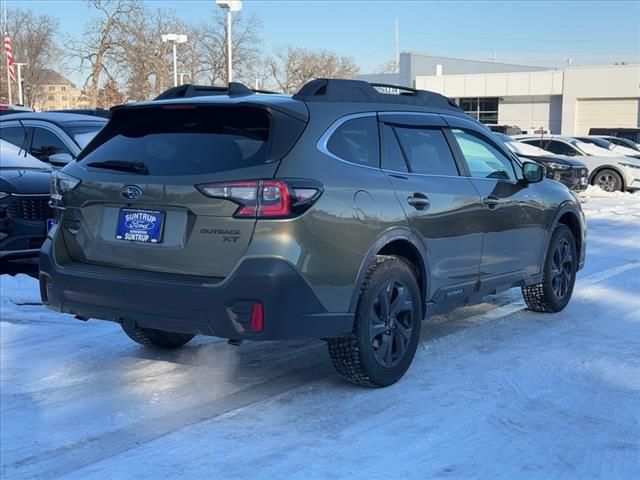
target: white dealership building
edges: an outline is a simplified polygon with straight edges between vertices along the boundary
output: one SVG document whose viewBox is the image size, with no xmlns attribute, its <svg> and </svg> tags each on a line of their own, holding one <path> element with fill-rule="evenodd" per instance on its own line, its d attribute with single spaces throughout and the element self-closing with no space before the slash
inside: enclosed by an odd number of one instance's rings
<svg viewBox="0 0 640 480">
<path fill-rule="evenodd" d="M 554 133 L 570 135 L 586 134 L 593 127 L 640 127 L 640 65 L 615 65 L 580 67 L 571 67 L 560 70 L 484 61 L 474 61 L 402 52 L 399 74 L 361 75 L 364 80 L 398 84 L 438 92 L 455 99 L 466 112 L 486 124 L 514 125 L 529 131 L 542 127 Z"/>
</svg>

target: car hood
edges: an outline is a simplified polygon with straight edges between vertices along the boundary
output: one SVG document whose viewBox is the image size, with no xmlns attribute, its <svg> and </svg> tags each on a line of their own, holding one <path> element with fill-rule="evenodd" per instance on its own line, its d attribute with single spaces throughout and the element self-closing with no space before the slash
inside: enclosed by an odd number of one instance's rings
<svg viewBox="0 0 640 480">
<path fill-rule="evenodd" d="M 0 171 L 0 192 L 16 194 L 48 194 L 50 190 L 50 172 L 45 170 L 34 170 L 14 168 L 2 168 Z"/>
<path fill-rule="evenodd" d="M 515 141 L 506 141 L 505 143 L 507 147 L 519 156 L 523 156 L 528 158 L 535 157 L 547 156 L 552 155 L 551 153 L 538 147 L 526 143 Z"/>
<path fill-rule="evenodd" d="M 542 162 L 550 162 L 568 165 L 572 167 L 586 167 L 585 163 L 581 161 L 571 157 L 562 155 L 524 155 L 520 154 L 519 157 L 528 159 L 535 160 Z"/>
</svg>

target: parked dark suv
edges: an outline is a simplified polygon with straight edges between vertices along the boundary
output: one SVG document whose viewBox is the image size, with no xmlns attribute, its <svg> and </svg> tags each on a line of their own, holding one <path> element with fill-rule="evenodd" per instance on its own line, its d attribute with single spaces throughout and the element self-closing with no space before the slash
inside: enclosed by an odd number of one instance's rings
<svg viewBox="0 0 640 480">
<path fill-rule="evenodd" d="M 155 101 L 112 108 L 110 120 L 74 162 L 54 174 L 52 198 L 58 221 L 42 249 L 40 283 L 42 299 L 51 309 L 76 315 L 80 319 L 96 318 L 119 322 L 130 337 L 141 344 L 167 348 L 181 347 L 197 334 L 213 335 L 238 341 L 310 338 L 325 339 L 335 368 L 349 381 L 368 386 L 386 386 L 398 380 L 410 366 L 419 341 L 422 318 L 512 287 L 521 287 L 529 309 L 554 313 L 566 307 L 585 256 L 584 217 L 576 197 L 561 184 L 545 179 L 543 165 L 521 161 L 482 125 L 466 116 L 453 102 L 435 93 L 347 80 L 316 79 L 293 96 L 258 94 L 233 82 L 227 89 L 180 86 Z"/>
</svg>

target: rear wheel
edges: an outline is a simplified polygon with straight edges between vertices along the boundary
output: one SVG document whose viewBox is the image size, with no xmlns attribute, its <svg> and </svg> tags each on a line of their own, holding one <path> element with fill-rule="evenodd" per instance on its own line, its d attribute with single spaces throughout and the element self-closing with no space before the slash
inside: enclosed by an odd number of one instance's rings
<svg viewBox="0 0 640 480">
<path fill-rule="evenodd" d="M 623 191 L 623 182 L 621 177 L 616 171 L 609 169 L 604 169 L 598 172 L 597 172 L 593 180 L 593 184 L 608 192 Z"/>
<path fill-rule="evenodd" d="M 394 383 L 402 377 L 414 358 L 420 336 L 421 322 L 421 297 L 414 272 L 410 265 L 401 258 L 393 256 L 379 256 L 374 259 L 361 290 L 356 315 L 353 332 L 350 336 L 328 340 L 329 353 L 335 368 L 345 379 L 360 385 L 372 387 L 383 387 Z"/>
<path fill-rule="evenodd" d="M 142 345 L 151 347 L 155 347 L 165 349 L 176 349 L 181 347 L 193 339 L 195 335 L 175 332 L 170 332 L 154 329 L 144 328 L 140 327 L 135 324 L 130 324 L 125 322 L 121 324 L 123 330 L 129 338 Z"/>
<path fill-rule="evenodd" d="M 561 311 L 568 303 L 571 297 L 575 282 L 577 267 L 577 256 L 574 236 L 568 227 L 561 225 L 555 230 L 550 243 L 545 262 L 542 283 L 528 286 L 522 288 L 523 297 L 529 309 L 535 311 L 553 313 Z"/>
</svg>

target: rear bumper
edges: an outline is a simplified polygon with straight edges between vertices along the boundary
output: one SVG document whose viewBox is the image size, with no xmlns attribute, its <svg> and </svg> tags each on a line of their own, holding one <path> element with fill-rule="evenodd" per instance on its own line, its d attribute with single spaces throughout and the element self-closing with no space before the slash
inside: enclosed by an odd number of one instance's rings
<svg viewBox="0 0 640 480">
<path fill-rule="evenodd" d="M 50 309 L 83 317 L 122 322 L 133 322 L 141 327 L 238 339 L 267 340 L 334 337 L 350 334 L 353 323 L 353 313 L 327 313 L 304 279 L 292 265 L 283 260 L 272 258 L 248 258 L 241 262 L 231 275 L 224 279 L 148 273 L 138 271 L 73 263 L 58 265 L 54 259 L 51 239 L 47 239 L 42 248 L 40 256 L 40 286 L 43 303 Z M 260 333 L 248 332 L 250 310 L 253 303 L 263 303 L 264 329 Z"/>
</svg>

